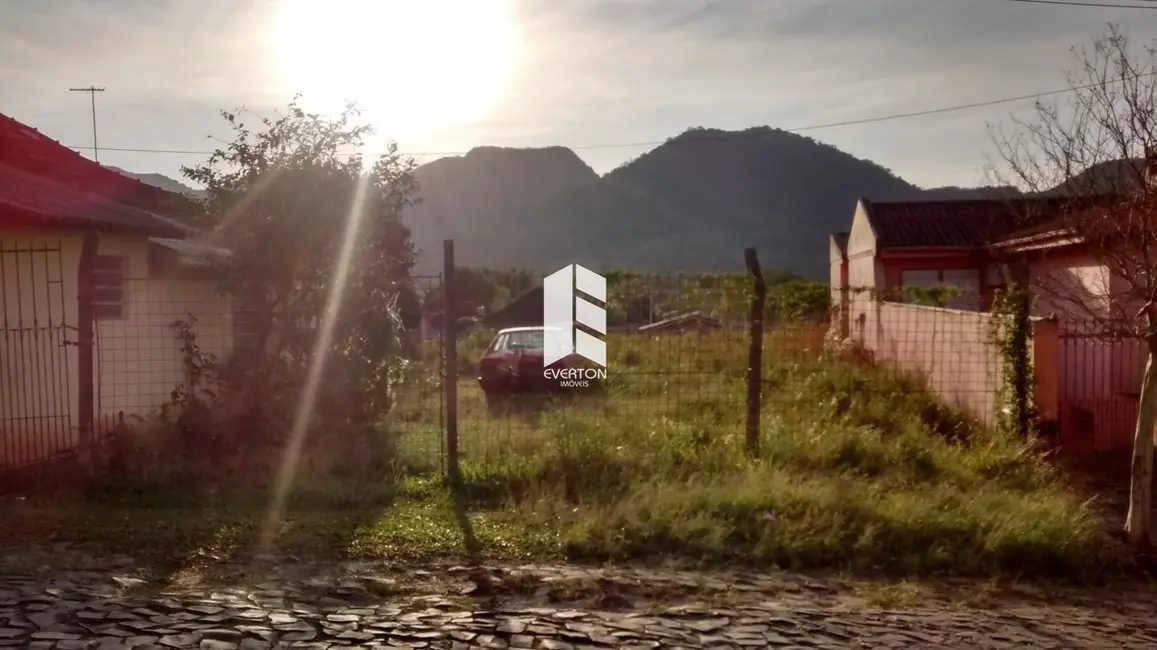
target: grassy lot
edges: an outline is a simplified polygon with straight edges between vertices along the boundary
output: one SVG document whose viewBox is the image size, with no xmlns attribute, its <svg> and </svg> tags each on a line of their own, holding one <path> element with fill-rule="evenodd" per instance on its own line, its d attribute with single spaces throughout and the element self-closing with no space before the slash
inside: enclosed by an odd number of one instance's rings
<svg viewBox="0 0 1157 650">
<path fill-rule="evenodd" d="M 606 397 L 535 406 L 498 416 L 490 415 L 470 375 L 460 378 L 460 425 L 464 487 L 454 498 L 439 483 L 439 399 L 431 373 L 417 369 L 380 435 L 396 442 L 396 472 L 369 475 L 346 471 L 301 477 L 280 536 L 281 550 L 301 556 L 419 558 L 726 562 L 924 574 L 1087 576 L 1102 572 L 1119 552 L 1097 517 L 1030 445 L 985 431 L 926 394 L 919 382 L 851 360 L 823 357 L 815 332 L 783 330 L 767 340 L 761 453 L 749 460 L 743 446 L 745 339 L 741 332 L 661 338 L 612 337 Z M 3 542 L 22 545 L 58 541 L 176 561 L 206 552 L 220 556 L 251 548 L 269 497 L 254 489 L 180 500 L 167 490 L 111 495 L 90 491 L 82 498 L 0 505 Z"/>
</svg>

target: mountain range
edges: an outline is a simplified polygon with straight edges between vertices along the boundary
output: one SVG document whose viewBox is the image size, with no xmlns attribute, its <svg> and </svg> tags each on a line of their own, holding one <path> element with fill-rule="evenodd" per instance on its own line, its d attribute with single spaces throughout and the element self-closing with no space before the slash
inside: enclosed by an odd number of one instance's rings
<svg viewBox="0 0 1157 650">
<path fill-rule="evenodd" d="M 134 173 L 115 166 L 105 165 L 110 169 L 129 177 L 170 192 L 186 196 L 192 198 L 202 198 L 204 195 L 204 191 L 187 186 L 178 181 L 158 173 Z"/>
<path fill-rule="evenodd" d="M 571 262 L 597 269 L 620 268 L 659 272 L 729 271 L 742 269 L 744 247 L 755 246 L 764 268 L 780 268 L 818 279 L 828 276 L 827 235 L 848 228 L 857 198 L 882 200 L 981 198 L 1008 192 L 1008 188 L 920 188 L 872 161 L 857 158 L 830 145 L 783 130 L 761 127 L 738 131 L 692 128 L 601 177 L 570 149 L 559 147 L 528 149 L 478 147 L 461 156 L 440 158 L 417 168 L 421 202 L 404 215 L 420 254 L 416 273 L 434 274 L 440 271 L 443 239 L 454 239 L 458 266 L 549 271 Z M 193 196 L 200 192 L 159 174 L 134 174 L 118 170 L 149 184 Z"/>
</svg>

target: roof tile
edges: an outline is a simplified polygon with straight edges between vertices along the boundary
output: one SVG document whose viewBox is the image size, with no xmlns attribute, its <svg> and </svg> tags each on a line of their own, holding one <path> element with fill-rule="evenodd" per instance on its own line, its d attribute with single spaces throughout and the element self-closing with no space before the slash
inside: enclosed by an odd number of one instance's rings
<svg viewBox="0 0 1157 650">
<path fill-rule="evenodd" d="M 175 207 L 174 195 L 118 173 L 86 158 L 26 125 L 0 113 L 0 224 L 48 227 L 96 227 L 172 237 L 183 237 L 189 232 L 186 226 L 161 214 Z"/>
<path fill-rule="evenodd" d="M 924 248 L 947 247 L 970 248 L 981 246 L 994 239 L 1054 217 L 1059 207 L 1059 199 L 980 199 L 892 202 L 877 203 L 864 201 L 869 220 L 877 236 L 879 248 Z"/>
</svg>

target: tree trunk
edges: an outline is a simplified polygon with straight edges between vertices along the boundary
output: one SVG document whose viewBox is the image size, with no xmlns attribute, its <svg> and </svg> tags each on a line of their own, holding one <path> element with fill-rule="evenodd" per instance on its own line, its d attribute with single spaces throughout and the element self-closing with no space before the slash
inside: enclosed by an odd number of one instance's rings
<svg viewBox="0 0 1157 650">
<path fill-rule="evenodd" d="M 1157 429 L 1154 425 L 1157 411 L 1157 368 L 1154 364 L 1154 351 L 1157 341 L 1150 341 L 1150 348 L 1142 382 L 1138 417 L 1135 430 L 1130 478 L 1130 489 L 1129 508 L 1125 524 L 1125 532 L 1130 543 L 1136 545 L 1146 545 L 1152 542 L 1152 497 L 1154 438 Z"/>
</svg>

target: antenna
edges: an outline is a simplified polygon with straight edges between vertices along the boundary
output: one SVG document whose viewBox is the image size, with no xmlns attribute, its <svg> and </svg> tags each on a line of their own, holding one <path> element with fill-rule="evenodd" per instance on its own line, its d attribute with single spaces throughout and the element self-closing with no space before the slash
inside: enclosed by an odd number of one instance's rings
<svg viewBox="0 0 1157 650">
<path fill-rule="evenodd" d="M 92 86 L 85 88 L 70 88 L 70 92 L 85 92 L 90 94 L 93 132 L 93 142 L 94 160 L 99 163 L 99 151 L 97 141 L 96 110 L 95 112 L 95 97 L 96 93 L 105 91 L 105 87 L 99 87 Z"/>
</svg>

